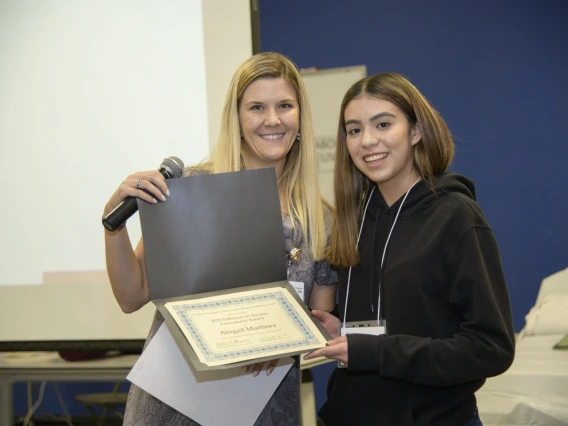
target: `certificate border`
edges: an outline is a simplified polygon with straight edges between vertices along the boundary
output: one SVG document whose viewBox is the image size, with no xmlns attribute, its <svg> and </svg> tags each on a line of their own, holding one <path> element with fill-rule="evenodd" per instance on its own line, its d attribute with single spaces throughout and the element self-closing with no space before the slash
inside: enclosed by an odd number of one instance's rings
<svg viewBox="0 0 568 426">
<path fill-rule="evenodd" d="M 301 309 L 303 309 L 307 316 L 327 340 L 331 340 L 332 337 L 318 320 L 314 319 L 307 307 L 287 280 L 271 282 L 235 288 L 179 297 L 152 300 L 158 311 L 164 317 L 164 322 L 190 367 L 197 371 L 202 371 L 222 369 L 227 369 L 244 366 L 249 366 L 252 361 L 239 361 L 231 363 L 210 366 L 204 363 L 200 360 L 175 320 L 165 306 L 166 303 L 174 301 L 197 301 L 202 298 L 219 295 L 238 294 L 245 291 L 272 288 L 270 289 L 282 288 L 287 290 L 298 303 Z M 284 356 L 293 356 L 308 352 L 306 350 L 299 349 L 279 356 L 272 355 L 253 359 L 256 362 L 266 362 Z"/>
<path fill-rule="evenodd" d="M 176 305 L 172 307 L 182 322 L 186 332 L 188 332 L 201 351 L 205 362 L 211 362 L 226 361 L 237 357 L 241 357 L 250 355 L 255 356 L 261 353 L 269 351 L 287 350 L 297 348 L 310 347 L 319 343 L 319 341 L 308 326 L 306 327 L 304 321 L 297 315 L 296 311 L 291 305 L 289 300 L 283 292 L 285 289 L 275 289 L 274 291 L 260 295 L 242 296 L 236 296 L 232 298 L 220 301 L 185 303 Z M 210 308 L 220 308 L 226 306 L 237 306 L 256 301 L 275 301 L 279 303 L 280 307 L 300 332 L 303 338 L 296 341 L 270 345 L 262 345 L 256 348 L 245 350 L 213 350 L 207 342 L 203 339 L 195 320 L 188 315 L 188 310 L 206 310 Z"/>
</svg>

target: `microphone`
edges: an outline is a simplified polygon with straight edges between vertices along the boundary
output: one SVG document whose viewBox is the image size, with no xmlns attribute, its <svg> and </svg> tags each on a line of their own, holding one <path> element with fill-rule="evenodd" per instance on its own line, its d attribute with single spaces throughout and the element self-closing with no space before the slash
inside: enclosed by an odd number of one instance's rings
<svg viewBox="0 0 568 426">
<path fill-rule="evenodd" d="M 102 221 L 104 227 L 111 232 L 117 229 L 138 210 L 137 200 L 136 197 L 128 197 L 123 201 L 117 207 L 103 218 Z M 178 178 L 182 176 L 184 165 L 183 161 L 177 157 L 171 156 L 163 160 L 158 170 L 165 179 Z"/>
</svg>

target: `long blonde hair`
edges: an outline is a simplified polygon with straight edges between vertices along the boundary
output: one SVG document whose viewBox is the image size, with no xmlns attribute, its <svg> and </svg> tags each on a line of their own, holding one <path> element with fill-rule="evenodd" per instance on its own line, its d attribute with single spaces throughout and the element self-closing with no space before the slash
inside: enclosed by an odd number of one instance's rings
<svg viewBox="0 0 568 426">
<path fill-rule="evenodd" d="M 413 84 L 401 75 L 394 73 L 383 73 L 367 77 L 357 82 L 347 91 L 341 106 L 337 140 L 334 183 L 335 211 L 331 234 L 331 245 L 327 255 L 328 261 L 333 265 L 346 267 L 355 265 L 360 261 L 356 247 L 358 231 L 362 217 L 362 208 L 367 194 L 374 183 L 358 170 L 351 158 L 346 145 L 345 110 L 351 101 L 366 96 L 374 97 L 391 102 L 401 110 L 408 120 L 411 127 L 418 125 L 421 131 L 422 139 L 412 147 L 413 166 L 430 187 L 435 191 L 434 176 L 447 170 L 453 158 L 454 152 L 454 144 L 453 139 L 445 121 Z"/>
<path fill-rule="evenodd" d="M 300 108 L 300 140 L 295 142 L 287 156 L 283 172 L 278 182 L 279 189 L 286 195 L 287 204 L 284 208 L 289 212 L 295 227 L 298 222 L 302 229 L 313 259 L 319 260 L 324 257 L 327 243 L 321 197 L 318 180 L 315 145 L 310 108 L 306 91 L 297 68 L 291 60 L 283 55 L 271 52 L 265 52 L 254 55 L 243 62 L 234 74 L 227 93 L 223 109 L 219 139 L 209 161 L 198 166 L 212 173 L 222 173 L 247 169 L 246 150 L 242 150 L 238 110 L 240 102 L 247 87 L 254 81 L 264 78 L 281 78 L 290 83 L 295 90 Z"/>
</svg>

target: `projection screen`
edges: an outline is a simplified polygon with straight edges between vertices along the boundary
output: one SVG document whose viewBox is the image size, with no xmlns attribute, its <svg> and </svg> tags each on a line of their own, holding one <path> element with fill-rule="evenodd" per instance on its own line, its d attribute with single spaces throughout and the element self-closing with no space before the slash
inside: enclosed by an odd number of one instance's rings
<svg viewBox="0 0 568 426">
<path fill-rule="evenodd" d="M 98 2 L 13 0 L 0 0 L 0 162 L 1 184 L 0 285 L 41 284 L 43 274 L 55 271 L 104 271 L 103 230 L 101 216 L 105 203 L 127 175 L 139 170 L 156 169 L 164 157 L 179 156 L 187 165 L 198 162 L 207 155 L 217 136 L 223 100 L 232 74 L 240 63 L 251 54 L 249 0 L 102 0 Z M 141 235 L 137 215 L 127 223 L 131 238 L 135 243 Z"/>
</svg>

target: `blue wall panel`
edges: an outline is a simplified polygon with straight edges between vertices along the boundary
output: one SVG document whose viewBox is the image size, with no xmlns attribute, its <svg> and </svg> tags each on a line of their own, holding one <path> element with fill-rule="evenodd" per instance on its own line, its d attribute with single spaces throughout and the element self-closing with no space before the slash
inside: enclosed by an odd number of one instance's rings
<svg viewBox="0 0 568 426">
<path fill-rule="evenodd" d="M 499 243 L 511 298 L 516 330 L 523 328 L 524 318 L 534 303 L 541 279 L 568 266 L 568 169 L 567 105 L 568 93 L 568 2 L 561 0 L 479 0 L 475 1 L 435 0 L 350 0 L 290 0 L 283 2 L 260 0 L 261 49 L 286 53 L 301 67 L 327 68 L 365 64 L 370 74 L 386 71 L 396 71 L 408 77 L 444 116 L 456 138 L 457 154 L 452 170 L 470 176 L 476 182 L 478 199 L 486 214 Z M 317 381 L 317 407 L 323 402 L 324 384 Z"/>
<path fill-rule="evenodd" d="M 567 183 L 568 142 L 565 133 L 568 92 L 568 25 L 568 3 L 562 0 L 541 2 L 512 0 L 452 1 L 433 1 L 409 0 L 392 2 L 372 0 L 337 1 L 294 0 L 286 2 L 260 1 L 262 51 L 271 50 L 288 54 L 301 67 L 317 66 L 323 68 L 365 64 L 370 74 L 385 71 L 396 71 L 408 77 L 430 100 L 446 119 L 456 139 L 457 153 L 452 169 L 473 178 L 477 186 L 478 198 L 494 230 L 500 246 L 511 295 L 517 331 L 524 325 L 524 316 L 533 304 L 542 278 L 568 266 L 568 229 L 565 225 L 568 210 Z"/>
</svg>

